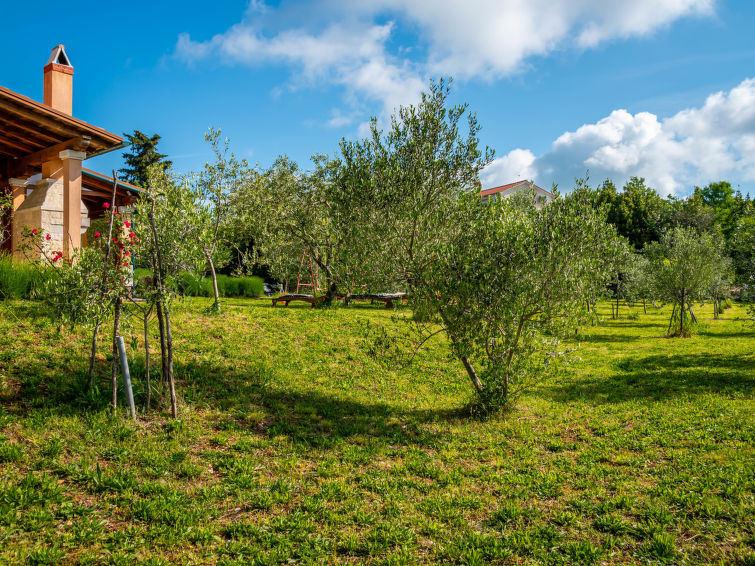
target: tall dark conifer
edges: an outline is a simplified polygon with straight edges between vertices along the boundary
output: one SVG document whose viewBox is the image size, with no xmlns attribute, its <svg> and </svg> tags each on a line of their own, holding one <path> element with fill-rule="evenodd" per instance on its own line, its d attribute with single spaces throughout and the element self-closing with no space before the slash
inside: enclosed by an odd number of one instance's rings
<svg viewBox="0 0 755 566">
<path fill-rule="evenodd" d="M 138 130 L 134 130 L 132 134 L 124 133 L 124 135 L 130 143 L 130 152 L 123 153 L 123 157 L 128 167 L 119 170 L 123 180 L 139 186 L 146 186 L 147 180 L 147 170 L 151 165 L 159 163 L 163 165 L 166 169 L 171 166 L 172 162 L 166 159 L 167 155 L 157 152 L 157 146 L 161 136 L 155 133 L 150 137 Z"/>
</svg>

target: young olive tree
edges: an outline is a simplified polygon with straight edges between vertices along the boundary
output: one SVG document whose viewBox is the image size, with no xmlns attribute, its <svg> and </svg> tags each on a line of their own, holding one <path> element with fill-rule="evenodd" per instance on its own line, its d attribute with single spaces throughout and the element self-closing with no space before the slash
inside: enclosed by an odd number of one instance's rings
<svg viewBox="0 0 755 566">
<path fill-rule="evenodd" d="M 691 307 L 695 301 L 702 301 L 709 297 L 709 291 L 714 282 L 726 269 L 722 238 L 717 234 L 709 232 L 700 233 L 693 228 L 681 227 L 674 227 L 663 234 L 660 241 L 652 242 L 645 246 L 644 252 L 647 258 L 651 284 L 656 297 L 673 305 L 673 310 L 669 323 L 668 334 L 675 336 L 689 336 L 694 316 Z"/>
<path fill-rule="evenodd" d="M 107 211 L 108 234 L 94 233 L 90 246 L 76 250 L 71 257 L 65 258 L 61 250 L 53 250 L 49 247 L 50 235 L 39 229 L 25 229 L 22 249 L 28 258 L 30 249 L 42 264 L 51 268 L 42 295 L 51 317 L 74 326 L 78 324 L 93 326 L 93 334 L 89 368 L 89 388 L 95 386 L 94 363 L 96 354 L 97 338 L 101 324 L 109 314 L 113 312 L 112 354 L 111 378 L 113 411 L 117 408 L 118 353 L 116 340 L 120 333 L 123 299 L 130 291 L 131 260 L 138 242 L 130 220 L 116 210 L 110 201 L 103 204 Z"/>
<path fill-rule="evenodd" d="M 221 130 L 210 129 L 204 139 L 211 145 L 216 161 L 206 163 L 204 170 L 198 174 L 189 176 L 186 185 L 194 202 L 194 206 L 187 210 L 186 221 L 191 225 L 193 236 L 210 272 L 212 282 L 214 302 L 211 308 L 216 312 L 220 312 L 220 302 L 216 271 L 229 257 L 229 243 L 225 237 L 232 229 L 231 225 L 236 218 L 231 203 L 231 196 L 245 183 L 249 176 L 246 162 L 237 160 L 233 153 L 229 153 L 229 140 L 220 141 Z"/>
<path fill-rule="evenodd" d="M 518 389 L 542 375 L 542 371 L 563 355 L 558 338 L 566 328 L 573 332 L 588 297 L 603 289 L 607 279 L 615 231 L 607 225 L 601 212 L 577 198 L 559 200 L 538 211 L 527 199 L 484 205 L 479 197 L 478 173 L 492 158 L 493 152 L 478 149 L 479 124 L 465 105 L 449 107 L 449 83 L 442 81 L 432 84 L 417 106 L 402 107 L 392 119 L 390 129 L 383 134 L 373 120 L 370 138 L 360 142 L 341 142 L 343 164 L 334 185 L 340 218 L 348 218 L 354 234 L 349 239 L 352 253 L 361 247 L 365 270 L 385 284 L 401 283 L 410 293 L 416 320 L 436 320 L 449 337 L 453 353 L 460 360 L 484 407 L 491 410 L 508 403 Z"/>
<path fill-rule="evenodd" d="M 175 278 L 183 271 L 195 269 L 203 256 L 195 238 L 194 226 L 187 220 L 194 211 L 195 201 L 190 191 L 186 190 L 181 179 L 174 177 L 170 171 L 159 165 L 152 165 L 149 170 L 147 187 L 142 193 L 134 206 L 139 238 L 139 258 L 152 266 L 152 282 L 144 288 L 147 300 L 154 302 L 159 330 L 163 381 L 169 385 L 171 412 L 174 419 L 177 415 L 177 404 L 173 363 L 174 359 L 170 301 L 171 289 L 175 287 Z"/>
<path fill-rule="evenodd" d="M 357 257 L 363 264 L 363 271 L 373 285 L 400 285 L 411 292 L 427 279 L 426 272 L 433 268 L 435 249 L 465 227 L 453 221 L 453 212 L 461 195 L 478 193 L 478 173 L 493 159 L 493 151 L 487 148 L 482 152 L 478 146 L 479 125 L 474 114 L 469 112 L 466 104 L 449 107 L 450 81 L 432 82 L 417 105 L 402 107 L 392 116 L 390 126 L 386 132 L 381 132 L 376 119 L 372 120 L 370 137 L 360 142 L 341 142 L 342 164 L 334 186 L 338 216 L 349 229 L 350 257 Z"/>
<path fill-rule="evenodd" d="M 650 281 L 647 258 L 643 254 L 634 252 L 629 256 L 624 268 L 623 295 L 626 301 L 632 302 L 641 300 L 643 305 L 643 312 L 647 315 L 647 301 L 653 294 Z"/>
<path fill-rule="evenodd" d="M 568 349 L 563 346 L 561 338 L 573 334 L 575 328 L 586 319 L 585 298 L 601 291 L 611 277 L 611 258 L 617 245 L 615 230 L 605 222 L 604 214 L 578 198 L 561 198 L 540 209 L 523 209 L 508 201 L 482 204 L 477 197 L 465 196 L 457 201 L 458 212 L 452 217 L 466 228 L 435 248 L 431 269 L 425 273 L 426 280 L 416 287 L 415 305 L 426 314 L 436 315 L 449 337 L 454 354 L 462 361 L 485 409 L 492 410 L 512 402 L 523 389 L 545 379 L 560 363 L 567 361 Z"/>
</svg>

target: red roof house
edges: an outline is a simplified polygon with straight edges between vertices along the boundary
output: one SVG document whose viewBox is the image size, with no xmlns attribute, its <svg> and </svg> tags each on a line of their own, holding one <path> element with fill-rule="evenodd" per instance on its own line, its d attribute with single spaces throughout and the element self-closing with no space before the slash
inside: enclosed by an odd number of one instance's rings
<svg viewBox="0 0 755 566">
<path fill-rule="evenodd" d="M 502 198 L 506 198 L 519 191 L 530 188 L 536 193 L 536 205 L 538 208 L 556 198 L 554 194 L 534 184 L 534 182 L 527 180 L 523 180 L 504 185 L 487 189 L 481 191 L 481 196 L 484 203 L 489 200 L 494 201 Z"/>
</svg>

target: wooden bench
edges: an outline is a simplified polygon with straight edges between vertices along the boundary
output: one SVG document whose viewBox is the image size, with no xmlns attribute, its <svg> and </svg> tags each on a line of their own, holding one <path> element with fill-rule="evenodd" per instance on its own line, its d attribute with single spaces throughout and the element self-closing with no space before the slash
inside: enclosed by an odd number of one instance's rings
<svg viewBox="0 0 755 566">
<path fill-rule="evenodd" d="M 406 293 L 379 293 L 375 294 L 371 293 L 363 293 L 361 294 L 349 294 L 344 299 L 344 304 L 347 305 L 353 300 L 369 300 L 373 303 L 376 302 L 383 302 L 387 308 L 394 308 L 394 302 L 402 302 L 406 297 Z"/>
<path fill-rule="evenodd" d="M 294 301 L 300 301 L 310 303 L 314 308 L 316 305 L 316 303 L 323 301 L 325 297 L 323 296 L 318 296 L 316 297 L 312 295 L 302 294 L 286 294 L 273 298 L 272 299 L 272 306 L 275 307 L 278 302 L 283 302 L 286 307 L 288 306 L 289 302 Z"/>
</svg>

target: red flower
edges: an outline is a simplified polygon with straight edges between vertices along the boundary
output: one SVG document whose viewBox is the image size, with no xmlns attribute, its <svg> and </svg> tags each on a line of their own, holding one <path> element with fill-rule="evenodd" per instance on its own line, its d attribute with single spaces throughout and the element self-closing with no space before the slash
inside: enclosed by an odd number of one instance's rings
<svg viewBox="0 0 755 566">
<path fill-rule="evenodd" d="M 97 231 L 94 235 L 95 238 L 99 238 L 101 234 L 98 232 Z"/>
<path fill-rule="evenodd" d="M 37 235 L 38 231 L 36 228 L 32 230 L 32 234 L 35 235 Z"/>
<path fill-rule="evenodd" d="M 129 238 L 133 239 L 135 236 L 136 235 L 132 232 L 131 231 L 128 235 Z"/>
<path fill-rule="evenodd" d="M 60 256 L 57 256 L 53 258 L 53 262 L 57 262 L 60 258 Z"/>
<path fill-rule="evenodd" d="M 104 202 L 103 205 L 104 209 L 105 207 L 106 209 L 110 207 L 110 203 L 106 202 Z"/>
<path fill-rule="evenodd" d="M 46 235 L 46 240 L 50 241 L 49 240 L 51 239 L 51 235 L 49 234 Z"/>
<path fill-rule="evenodd" d="M 129 221 L 125 221 L 124 224 L 127 228 L 130 228 L 131 227 L 131 223 Z"/>
</svg>

